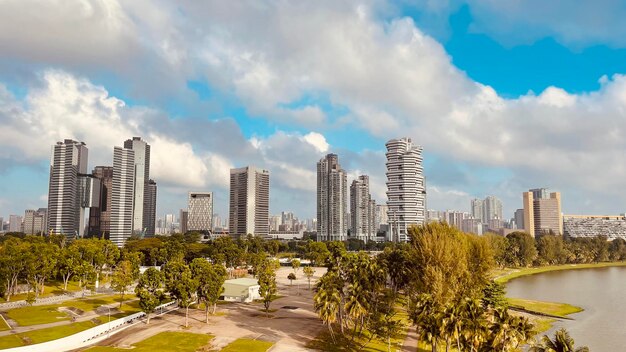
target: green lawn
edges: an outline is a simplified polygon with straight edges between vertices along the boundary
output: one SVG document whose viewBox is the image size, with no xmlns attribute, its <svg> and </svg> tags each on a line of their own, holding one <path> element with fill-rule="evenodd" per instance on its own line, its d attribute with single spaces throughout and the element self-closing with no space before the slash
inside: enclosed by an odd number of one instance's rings
<svg viewBox="0 0 626 352">
<path fill-rule="evenodd" d="M 107 295 L 99 296 L 66 301 L 60 304 L 37 306 L 29 306 L 12 309 L 7 312 L 6 316 L 14 320 L 21 326 L 27 326 L 50 323 L 70 319 L 69 315 L 63 312 L 59 312 L 58 308 L 63 307 L 67 307 L 79 309 L 85 312 L 93 311 L 101 306 L 115 303 L 120 301 L 120 295 L 105 296 Z M 134 295 L 127 295 L 121 309 L 121 313 L 112 314 L 112 317 L 122 317 L 140 311 L 139 305 Z M 119 309 L 119 305 L 114 308 Z"/>
<path fill-rule="evenodd" d="M 602 262 L 604 263 L 580 264 L 571 264 L 547 266 L 524 268 L 510 268 L 502 270 L 498 270 L 496 273 L 496 281 L 503 284 L 511 280 L 519 277 L 531 275 L 553 271 L 570 270 L 580 269 L 597 268 L 617 266 L 626 266 L 626 262 Z"/>
<path fill-rule="evenodd" d="M 265 341 L 255 340 L 242 338 L 234 341 L 221 350 L 221 352 L 264 352 L 273 346 L 273 343 Z"/>
<path fill-rule="evenodd" d="M 514 307 L 521 307 L 525 309 L 530 311 L 553 315 L 561 317 L 582 311 L 583 309 L 579 307 L 564 303 L 551 302 L 537 301 L 525 299 L 513 298 L 508 298 L 509 304 Z"/>
<path fill-rule="evenodd" d="M 35 344 L 53 340 L 71 335 L 90 328 L 96 326 L 93 322 L 87 321 L 43 329 L 26 332 L 22 333 L 3 336 L 0 337 L 0 349 L 15 347 L 26 345 L 26 341 L 30 341 L 30 344 Z"/>
<path fill-rule="evenodd" d="M 12 319 L 21 326 L 28 326 L 56 322 L 70 319 L 70 317 L 65 313 L 58 311 L 59 305 L 46 305 L 44 306 L 27 306 L 13 309 L 6 312 L 5 314 L 8 318 Z"/>
<path fill-rule="evenodd" d="M 156 335 L 134 345 L 131 350 L 134 352 L 153 352 L 157 351 L 162 352 L 194 352 L 209 344 L 213 336 L 209 335 L 189 333 L 185 332 L 163 332 Z M 89 349 L 86 351 L 93 352 L 118 352 L 127 351 L 130 349 L 120 349 L 112 347 L 102 346 L 97 346 Z"/>
</svg>

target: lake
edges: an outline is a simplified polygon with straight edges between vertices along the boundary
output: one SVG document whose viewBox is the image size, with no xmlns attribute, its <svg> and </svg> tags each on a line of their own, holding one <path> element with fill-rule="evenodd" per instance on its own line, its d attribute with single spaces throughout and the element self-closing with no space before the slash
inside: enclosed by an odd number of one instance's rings
<svg viewBox="0 0 626 352">
<path fill-rule="evenodd" d="M 548 333 L 552 336 L 555 330 L 562 327 L 566 328 L 575 341 L 577 346 L 588 346 L 592 352 L 617 351 L 626 351 L 626 267 L 608 267 L 606 268 L 584 269 L 549 272 L 517 278 L 507 283 L 507 296 L 537 300 L 567 303 L 584 308 L 583 312 L 569 315 L 574 321 L 565 320 L 556 322 Z"/>
</svg>

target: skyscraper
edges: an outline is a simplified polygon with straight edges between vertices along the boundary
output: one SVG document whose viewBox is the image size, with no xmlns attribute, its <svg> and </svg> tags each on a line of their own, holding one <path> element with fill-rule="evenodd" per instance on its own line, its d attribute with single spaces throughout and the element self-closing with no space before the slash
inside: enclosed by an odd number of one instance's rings
<svg viewBox="0 0 626 352">
<path fill-rule="evenodd" d="M 374 238 L 376 234 L 375 224 L 375 203 L 371 198 L 369 190 L 369 176 L 365 175 L 362 175 L 352 182 L 350 189 L 351 237 L 359 239 L 366 242 Z"/>
<path fill-rule="evenodd" d="M 387 193 L 388 214 L 394 241 L 408 242 L 407 229 L 412 225 L 422 225 L 425 220 L 425 210 L 426 194 L 422 164 L 422 147 L 413 144 L 410 138 L 391 139 L 386 143 Z"/>
<path fill-rule="evenodd" d="M 188 210 L 182 209 L 180 209 L 179 216 L 181 233 L 184 234 L 188 232 Z"/>
<path fill-rule="evenodd" d="M 230 189 L 229 212 L 229 231 L 232 236 L 244 236 L 248 234 L 259 235 L 269 235 L 269 190 L 270 188 L 269 171 L 249 166 L 248 167 L 238 168 L 230 170 Z"/>
<path fill-rule="evenodd" d="M 340 167 L 337 154 L 328 154 L 317 163 L 317 237 L 318 241 L 332 241 L 337 240 L 342 241 L 346 239 L 348 223 L 347 214 L 347 179 L 345 171 Z"/>
<path fill-rule="evenodd" d="M 134 150 L 118 147 L 114 147 L 111 210 L 110 240 L 119 247 L 122 247 L 126 241 L 133 233 L 133 210 L 135 175 Z"/>
<path fill-rule="evenodd" d="M 82 236 L 84 230 L 81 225 L 84 214 L 84 208 L 81 207 L 79 174 L 86 174 L 87 170 L 88 156 L 88 150 L 85 143 L 67 139 L 53 146 L 51 159 L 50 172 L 48 202 L 48 229 L 57 234 L 63 234 L 70 237 L 75 236 Z"/>
<path fill-rule="evenodd" d="M 523 218 L 525 231 L 534 236 L 552 232 L 558 235 L 563 235 L 563 222 L 561 210 L 561 197 L 559 192 L 548 193 L 547 189 L 542 188 L 540 189 L 533 189 L 523 193 Z"/>
<path fill-rule="evenodd" d="M 154 180 L 150 179 L 148 182 L 147 193 L 145 201 L 144 216 L 145 221 L 144 222 L 145 236 L 150 237 L 155 235 L 156 217 L 157 191 L 157 185 Z"/>
<path fill-rule="evenodd" d="M 92 175 L 100 180 L 100 201 L 98 205 L 90 208 L 89 221 L 89 236 L 96 237 L 103 237 L 108 238 L 110 233 L 111 213 L 112 190 L 113 176 L 113 167 L 109 166 L 97 166 L 92 170 Z"/>
<path fill-rule="evenodd" d="M 150 162 L 150 145 L 148 144 L 139 137 L 134 137 L 124 142 L 124 148 L 134 150 L 134 189 L 133 212 L 133 218 L 132 222 L 133 232 L 137 234 L 148 234 L 148 227 L 154 228 L 148 225 L 151 220 L 151 214 L 145 211 L 146 208 L 152 206 L 148 204 L 149 198 L 149 182 L 150 178 L 149 174 Z M 155 235 L 153 230 L 149 235 Z"/>
<path fill-rule="evenodd" d="M 213 192 L 188 192 L 188 206 L 187 231 L 195 231 L 209 234 L 213 227 Z M 181 217 L 181 228 L 184 220 Z"/>
</svg>

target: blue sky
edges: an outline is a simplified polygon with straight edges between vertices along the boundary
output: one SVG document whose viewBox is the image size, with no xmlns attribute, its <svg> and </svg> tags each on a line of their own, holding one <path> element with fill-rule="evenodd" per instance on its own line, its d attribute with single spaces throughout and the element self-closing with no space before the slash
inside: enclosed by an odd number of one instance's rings
<svg viewBox="0 0 626 352">
<path fill-rule="evenodd" d="M 175 2 L 132 2 L 67 1 L 45 4 L 16 0 L 0 3 L 0 47 L 6 48 L 0 58 L 0 144 L 0 216 L 23 213 L 25 208 L 46 207 L 49 146 L 64 138 L 82 139 L 90 149 L 90 167 L 111 163 L 112 148 L 133 135 L 141 135 L 153 145 L 153 176 L 159 185 L 158 217 L 185 207 L 188 190 L 212 190 L 216 195 L 216 213 L 224 215 L 227 203 L 228 168 L 252 164 L 267 168 L 272 172 L 271 212 L 291 210 L 302 218 L 314 217 L 315 162 L 327 152 L 336 152 L 351 178 L 363 173 L 371 175 L 373 197 L 384 203 L 384 142 L 391 138 L 407 136 L 423 146 L 429 208 L 468 210 L 471 197 L 500 196 L 508 216 L 521 205 L 521 191 L 541 186 L 561 191 L 565 213 L 621 213 L 626 196 L 626 170 L 623 166 L 626 130 L 626 25 L 622 24 L 625 7 L 606 0 L 589 5 L 557 1 L 546 4 L 536 1 L 477 2 L 473 1 L 329 2 L 282 4 L 269 1 L 250 4 Z"/>
</svg>

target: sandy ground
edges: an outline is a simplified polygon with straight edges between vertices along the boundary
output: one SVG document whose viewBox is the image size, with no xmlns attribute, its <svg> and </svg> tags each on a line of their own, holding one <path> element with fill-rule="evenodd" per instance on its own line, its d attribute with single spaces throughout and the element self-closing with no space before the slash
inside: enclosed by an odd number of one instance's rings
<svg viewBox="0 0 626 352">
<path fill-rule="evenodd" d="M 269 350 L 273 352 L 284 351 L 307 351 L 305 344 L 317 336 L 324 327 L 313 311 L 312 300 L 313 292 L 308 290 L 308 284 L 301 267 L 297 275 L 298 279 L 291 286 L 287 276 L 293 269 L 286 267 L 281 267 L 277 272 L 277 284 L 279 293 L 282 297 L 272 302 L 270 309 L 275 310 L 269 317 L 262 311 L 263 307 L 262 303 L 233 303 L 218 305 L 218 315 L 210 317 L 209 324 L 205 323 L 203 311 L 189 309 L 189 328 L 184 329 L 185 310 L 183 309 L 152 319 L 149 324 L 139 323 L 98 344 L 128 348 L 133 344 L 164 331 L 184 331 L 214 335 L 213 348 L 219 349 L 239 338 L 248 338 L 269 341 L 276 344 Z M 316 270 L 312 284 L 325 272 L 326 268 L 314 268 Z"/>
</svg>

